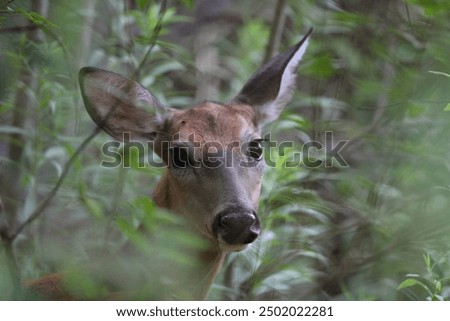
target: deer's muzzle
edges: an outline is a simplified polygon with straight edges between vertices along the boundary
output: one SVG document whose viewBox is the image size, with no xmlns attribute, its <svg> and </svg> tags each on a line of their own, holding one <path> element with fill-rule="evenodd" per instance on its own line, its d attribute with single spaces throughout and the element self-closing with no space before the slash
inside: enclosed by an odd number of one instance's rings
<svg viewBox="0 0 450 321">
<path fill-rule="evenodd" d="M 212 227 L 213 232 L 216 238 L 228 245 L 244 245 L 252 243 L 259 235 L 261 231 L 261 226 L 260 221 L 256 213 L 250 209 L 239 207 L 230 207 L 218 213 L 215 218 Z"/>
</svg>

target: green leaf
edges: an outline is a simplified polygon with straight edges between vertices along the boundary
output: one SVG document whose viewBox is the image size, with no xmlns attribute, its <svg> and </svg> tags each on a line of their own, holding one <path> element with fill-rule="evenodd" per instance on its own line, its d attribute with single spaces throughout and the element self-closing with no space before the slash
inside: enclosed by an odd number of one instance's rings
<svg viewBox="0 0 450 321">
<path fill-rule="evenodd" d="M 418 284 L 418 281 L 417 281 L 413 279 L 407 279 L 400 283 L 400 284 L 397 288 L 397 290 L 399 290 L 416 285 Z"/>
<path fill-rule="evenodd" d="M 437 294 L 433 295 L 432 294 L 431 300 L 434 301 L 445 301 L 445 298 L 443 296 L 439 295 L 435 295 Z"/>
<path fill-rule="evenodd" d="M 433 286 L 431 287 L 430 288 L 427 284 L 420 281 L 416 278 L 421 278 L 419 277 L 415 278 L 409 278 L 402 282 L 400 284 L 397 288 L 397 290 L 399 290 L 417 285 L 418 286 L 422 287 L 423 289 L 427 291 L 427 292 L 431 297 L 433 294 Z M 424 280 L 423 278 L 420 279 Z"/>
<path fill-rule="evenodd" d="M 417 104 L 413 104 L 409 106 L 407 112 L 410 117 L 417 117 L 421 115 L 424 111 L 426 109 L 422 106 Z"/>
<path fill-rule="evenodd" d="M 423 8 L 425 14 L 430 17 L 448 13 L 450 9 L 450 4 L 448 1 L 436 0 L 408 0 L 408 2 L 419 6 Z"/>
<path fill-rule="evenodd" d="M 446 107 L 445 106 L 444 111 L 450 111 L 450 103 L 448 103 Z"/>
<path fill-rule="evenodd" d="M 424 258 L 425 265 L 428 271 L 431 272 L 431 259 L 429 253 L 427 253 L 423 255 L 423 260 Z"/>
<path fill-rule="evenodd" d="M 185 6 L 186 8 L 191 9 L 193 8 L 194 1 L 192 0 L 181 0 L 181 4 Z"/>
<path fill-rule="evenodd" d="M 100 202 L 97 201 L 91 198 L 85 198 L 84 201 L 86 207 L 91 215 L 98 219 L 102 219 L 105 217 L 103 208 Z"/>
<path fill-rule="evenodd" d="M 28 12 L 24 10 L 21 8 L 17 8 L 17 12 L 21 14 L 24 17 L 32 22 L 36 25 L 38 26 L 42 26 L 46 28 L 49 28 L 60 29 L 59 27 L 37 13 L 32 11 Z"/>
<path fill-rule="evenodd" d="M 332 63 L 331 55 L 327 54 L 323 54 L 317 56 L 308 66 L 303 68 L 302 73 L 313 77 L 320 78 L 329 78 L 335 74 L 335 69 Z"/>
<path fill-rule="evenodd" d="M 439 281 L 435 281 L 435 292 L 436 292 L 440 293 L 442 290 L 442 283 Z"/>
<path fill-rule="evenodd" d="M 419 282 L 425 287 L 431 291 L 434 289 L 434 284 L 429 280 L 417 274 L 408 274 L 407 273 L 406 278 L 411 279 L 413 279 Z"/>
</svg>

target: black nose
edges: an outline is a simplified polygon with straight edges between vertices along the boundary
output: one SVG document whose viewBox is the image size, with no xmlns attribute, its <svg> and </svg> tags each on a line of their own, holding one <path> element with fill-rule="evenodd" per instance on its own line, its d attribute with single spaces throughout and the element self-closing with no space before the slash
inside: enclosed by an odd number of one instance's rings
<svg viewBox="0 0 450 321">
<path fill-rule="evenodd" d="M 213 223 L 213 232 L 216 237 L 231 245 L 244 244 L 252 243 L 259 235 L 261 230 L 259 218 L 254 211 L 248 209 L 237 207 L 231 207 L 217 214 Z"/>
</svg>

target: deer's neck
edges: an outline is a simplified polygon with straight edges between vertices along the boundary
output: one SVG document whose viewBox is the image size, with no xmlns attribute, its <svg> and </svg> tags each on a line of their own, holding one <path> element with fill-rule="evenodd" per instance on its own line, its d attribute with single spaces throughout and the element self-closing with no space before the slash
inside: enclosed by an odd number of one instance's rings
<svg viewBox="0 0 450 321">
<path fill-rule="evenodd" d="M 192 285 L 195 299 L 204 299 L 208 293 L 208 291 L 224 260 L 226 253 L 220 250 L 217 244 L 213 244 L 210 240 L 206 241 L 212 244 L 205 250 L 200 251 L 195 255 L 201 265 L 201 271 L 197 271 L 194 275 L 198 276 L 198 279 L 194 280 Z M 166 172 L 156 187 L 153 196 L 155 203 L 158 207 L 169 209 L 175 213 L 181 215 L 180 210 L 179 200 L 174 197 L 175 194 L 174 187 L 171 183 L 167 172 Z"/>
</svg>

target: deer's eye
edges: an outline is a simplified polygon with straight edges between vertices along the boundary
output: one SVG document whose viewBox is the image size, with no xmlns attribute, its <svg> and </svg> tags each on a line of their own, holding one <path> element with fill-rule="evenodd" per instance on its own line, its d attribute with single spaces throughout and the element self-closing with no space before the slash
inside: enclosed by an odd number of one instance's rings
<svg viewBox="0 0 450 321">
<path fill-rule="evenodd" d="M 263 153 L 263 149 L 261 144 L 261 140 L 257 139 L 259 140 L 254 140 L 249 142 L 247 147 L 246 150 L 246 155 L 254 159 L 255 160 L 259 161 L 262 159 Z"/>
<path fill-rule="evenodd" d="M 175 146 L 171 148 L 171 156 L 170 154 L 171 160 L 171 165 L 175 168 L 188 168 L 190 165 L 189 151 L 188 147 L 179 146 Z"/>
</svg>

